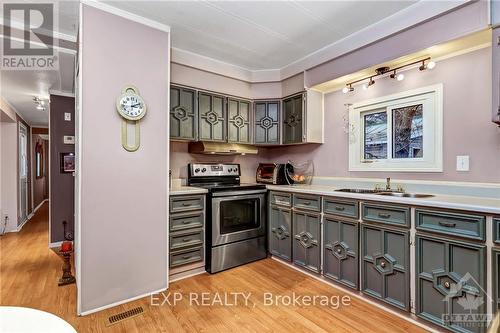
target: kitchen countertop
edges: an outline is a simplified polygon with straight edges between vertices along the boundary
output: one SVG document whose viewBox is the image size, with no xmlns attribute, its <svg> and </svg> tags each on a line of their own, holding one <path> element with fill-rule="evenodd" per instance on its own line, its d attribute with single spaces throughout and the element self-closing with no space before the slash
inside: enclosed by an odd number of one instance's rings
<svg viewBox="0 0 500 333">
<path fill-rule="evenodd" d="M 267 185 L 268 190 L 302 193 L 336 197 L 385 202 L 418 206 L 424 206 L 451 209 L 465 210 L 479 212 L 490 214 L 500 215 L 500 199 L 468 196 L 459 196 L 436 194 L 432 197 L 424 198 L 413 198 L 395 197 L 372 194 L 362 194 L 356 193 L 336 192 L 334 187 L 330 186 L 314 185 Z M 429 195 L 434 193 L 425 193 Z"/>
<path fill-rule="evenodd" d="M 173 187 L 169 190 L 171 195 L 175 196 L 176 195 L 182 195 L 199 194 L 203 194 L 208 193 L 208 190 L 204 188 L 189 186 L 176 186 L 174 187 Z"/>
</svg>

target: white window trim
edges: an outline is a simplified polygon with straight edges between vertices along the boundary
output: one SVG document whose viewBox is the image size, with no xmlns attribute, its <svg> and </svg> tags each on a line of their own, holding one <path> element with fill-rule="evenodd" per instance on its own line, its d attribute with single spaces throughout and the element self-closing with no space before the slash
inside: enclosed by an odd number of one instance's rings
<svg viewBox="0 0 500 333">
<path fill-rule="evenodd" d="M 402 172 L 443 172 L 443 84 L 429 86 L 364 101 L 351 105 L 349 109 L 349 120 L 351 130 L 349 144 L 349 171 L 379 171 Z M 391 120 L 392 116 L 392 109 L 421 102 L 423 105 L 423 157 L 421 158 L 370 160 L 366 162 L 364 158 L 364 128 L 363 123 L 364 119 L 362 115 L 376 110 L 385 109 L 387 113 L 388 124 L 392 124 Z M 392 126 L 388 126 L 388 156 L 392 150 Z"/>
</svg>

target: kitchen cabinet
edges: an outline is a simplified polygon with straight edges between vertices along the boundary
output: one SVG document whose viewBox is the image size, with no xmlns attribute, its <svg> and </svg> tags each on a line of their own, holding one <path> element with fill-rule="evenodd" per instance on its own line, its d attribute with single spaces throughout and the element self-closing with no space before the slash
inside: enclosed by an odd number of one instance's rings
<svg viewBox="0 0 500 333">
<path fill-rule="evenodd" d="M 486 286 L 485 275 L 486 271 L 485 260 L 485 246 L 461 241 L 459 242 L 445 238 L 423 235 L 416 235 L 416 315 L 455 332 L 485 332 L 484 328 L 479 325 L 467 321 L 463 322 L 460 315 L 465 315 L 469 318 L 476 314 L 484 314 L 486 310 L 486 303 L 490 300 L 484 291 Z"/>
<path fill-rule="evenodd" d="M 201 268 L 205 266 L 204 254 L 205 244 L 204 246 L 205 236 L 205 195 L 171 195 L 169 205 L 169 251 L 169 261 L 170 275 L 181 273 L 195 269 Z"/>
<path fill-rule="evenodd" d="M 492 47 L 492 121 L 500 125 L 500 26 L 493 29 L 492 36 L 493 36 Z M 500 14 L 497 14 L 497 19 L 500 19 Z M 497 2 L 496 6 L 500 8 L 500 6 Z M 493 4 L 497 1 L 492 1 Z"/>
<path fill-rule="evenodd" d="M 321 272 L 320 271 L 321 245 L 321 215 L 317 213 L 294 210 L 292 215 L 294 239 L 293 242 L 293 262 L 297 265 L 317 273 Z"/>
<path fill-rule="evenodd" d="M 197 109 L 196 104 L 197 98 L 195 90 L 176 86 L 170 86 L 170 138 L 174 140 L 182 140 L 191 141 L 197 139 Z"/>
<path fill-rule="evenodd" d="M 269 212 L 269 251 L 271 254 L 288 261 L 292 261 L 292 213 L 290 208 L 273 205 L 270 205 Z"/>
<path fill-rule="evenodd" d="M 324 226 L 323 272 L 324 276 L 344 284 L 349 287 L 354 289 L 358 289 L 358 275 L 359 271 L 358 250 L 358 221 L 353 221 L 341 220 L 325 215 L 323 224 Z"/>
<path fill-rule="evenodd" d="M 282 144 L 288 144 L 311 143 L 324 143 L 324 120 L 323 93 L 312 90 L 308 90 L 305 92 L 290 96 L 283 99 L 282 133 L 283 137 Z"/>
<path fill-rule="evenodd" d="M 409 293 L 410 289 L 409 278 L 410 271 L 409 266 L 409 231 L 392 229 L 364 224 L 361 228 L 361 288 L 362 292 L 403 310 L 409 311 Z"/>
<path fill-rule="evenodd" d="M 228 142 L 235 143 L 239 143 L 248 144 L 252 143 L 251 108 L 251 103 L 248 101 L 235 99 L 233 98 L 228 98 L 227 101 L 228 135 Z"/>
<path fill-rule="evenodd" d="M 496 248 L 492 250 L 493 268 L 492 270 L 493 274 L 493 305 L 494 313 L 496 313 L 499 309 L 500 311 L 500 249 Z"/>
<path fill-rule="evenodd" d="M 255 138 L 254 140 L 255 144 L 263 144 L 280 145 L 280 101 L 276 100 L 271 101 L 256 101 L 254 104 L 255 128 Z"/>
<path fill-rule="evenodd" d="M 303 123 L 304 109 L 303 105 L 305 101 L 303 94 L 299 94 L 285 99 L 283 101 L 283 120 L 282 124 L 283 128 L 282 130 L 283 136 L 283 144 L 303 143 Z"/>
<path fill-rule="evenodd" d="M 224 142 L 227 140 L 226 135 L 226 130 L 227 126 L 226 121 L 226 116 L 225 97 L 204 92 L 198 92 L 198 138 L 202 141 L 211 141 Z"/>
</svg>

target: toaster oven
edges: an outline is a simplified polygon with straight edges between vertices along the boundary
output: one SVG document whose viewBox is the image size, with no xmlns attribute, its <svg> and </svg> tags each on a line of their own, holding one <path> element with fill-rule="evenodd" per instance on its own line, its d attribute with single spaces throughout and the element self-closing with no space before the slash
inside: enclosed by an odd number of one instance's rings
<svg viewBox="0 0 500 333">
<path fill-rule="evenodd" d="M 293 184 L 293 180 L 290 177 L 289 173 L 293 173 L 293 166 L 289 163 L 282 164 L 274 163 L 259 163 L 256 174 L 256 180 L 258 183 L 262 183 L 278 185 L 289 185 Z"/>
</svg>

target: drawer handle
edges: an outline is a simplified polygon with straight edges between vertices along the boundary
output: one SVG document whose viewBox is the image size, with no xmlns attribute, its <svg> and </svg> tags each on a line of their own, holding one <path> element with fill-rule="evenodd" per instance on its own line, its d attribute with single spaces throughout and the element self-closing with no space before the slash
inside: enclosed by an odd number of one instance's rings
<svg viewBox="0 0 500 333">
<path fill-rule="evenodd" d="M 187 207 L 192 205 L 189 203 L 182 203 L 182 206 Z"/>
<path fill-rule="evenodd" d="M 185 238 L 181 240 L 184 242 L 188 242 L 192 240 L 191 238 Z"/>
<path fill-rule="evenodd" d="M 446 227 L 451 228 L 456 227 L 456 223 L 452 222 L 447 222 L 439 221 L 438 224 L 444 227 Z"/>
<path fill-rule="evenodd" d="M 311 202 L 306 201 L 304 202 L 303 203 L 303 204 L 308 206 L 309 204 L 310 206 Z"/>
<path fill-rule="evenodd" d="M 189 224 L 192 223 L 188 220 L 183 220 L 182 223 L 185 224 Z"/>
<path fill-rule="evenodd" d="M 340 211 L 344 211 L 345 209 L 345 207 L 339 206 L 335 206 L 335 210 Z"/>
<path fill-rule="evenodd" d="M 184 255 L 182 258 L 186 260 L 187 259 L 189 259 L 193 256 L 191 255 Z"/>
<path fill-rule="evenodd" d="M 381 218 L 390 218 L 391 215 L 386 213 L 378 213 L 378 216 Z"/>
</svg>

